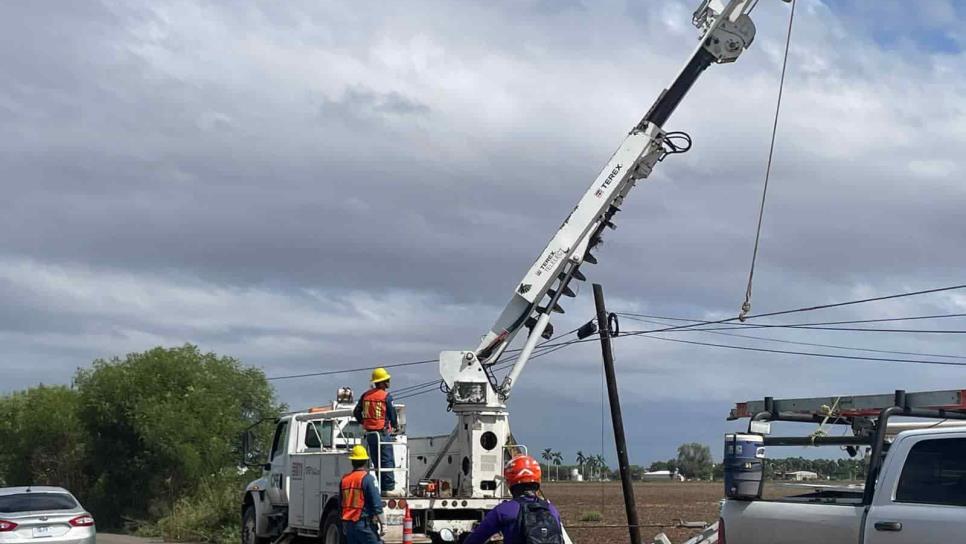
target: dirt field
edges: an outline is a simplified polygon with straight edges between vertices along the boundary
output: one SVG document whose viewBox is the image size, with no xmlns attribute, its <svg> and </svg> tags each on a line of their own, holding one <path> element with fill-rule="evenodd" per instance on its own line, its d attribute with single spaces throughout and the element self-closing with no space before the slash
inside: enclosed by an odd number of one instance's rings
<svg viewBox="0 0 966 544">
<path fill-rule="evenodd" d="M 677 483 L 650 482 L 635 484 L 635 492 L 641 524 L 667 524 L 668 528 L 652 527 L 641 527 L 643 542 L 651 542 L 653 536 L 662 531 L 676 544 L 682 542 L 696 534 L 699 530 L 674 528 L 676 520 L 713 522 L 718 518 L 718 504 L 723 495 L 723 484 L 719 482 L 691 482 Z M 596 544 L 629 542 L 627 528 L 621 527 L 581 528 L 576 526 L 625 525 L 626 521 L 620 484 L 616 482 L 600 483 L 563 483 L 544 483 L 545 494 L 560 510 L 569 533 L 576 544 Z M 599 512 L 604 516 L 600 522 L 581 522 L 580 517 L 588 512 Z"/>
</svg>

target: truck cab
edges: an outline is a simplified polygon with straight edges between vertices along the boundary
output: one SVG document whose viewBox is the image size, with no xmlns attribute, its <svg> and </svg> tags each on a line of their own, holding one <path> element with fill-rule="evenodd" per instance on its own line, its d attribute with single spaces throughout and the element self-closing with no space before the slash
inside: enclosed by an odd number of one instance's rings
<svg viewBox="0 0 966 544">
<path fill-rule="evenodd" d="M 331 404 L 284 415 L 277 420 L 261 477 L 249 483 L 245 490 L 241 510 L 243 522 L 243 544 L 261 544 L 292 535 L 319 538 L 323 544 L 337 544 L 341 538 L 339 496 L 340 479 L 352 469 L 347 453 L 355 445 L 364 444 L 365 432 L 352 414 L 355 405 L 351 397 L 343 396 Z M 413 521 L 414 542 L 455 541 L 474 527 L 487 512 L 510 495 L 501 479 L 495 480 L 491 491 L 473 496 L 460 493 L 461 475 L 470 470 L 465 465 L 470 459 L 448 435 L 409 438 L 405 432 L 406 410 L 404 405 L 395 403 L 401 429 L 392 442 L 396 467 L 392 469 L 397 487 L 392 493 L 383 493 L 383 505 L 387 520 L 385 543 L 402 542 L 403 519 L 408 507 Z M 510 449 L 491 447 L 495 464 L 500 465 L 515 452 Z"/>
</svg>

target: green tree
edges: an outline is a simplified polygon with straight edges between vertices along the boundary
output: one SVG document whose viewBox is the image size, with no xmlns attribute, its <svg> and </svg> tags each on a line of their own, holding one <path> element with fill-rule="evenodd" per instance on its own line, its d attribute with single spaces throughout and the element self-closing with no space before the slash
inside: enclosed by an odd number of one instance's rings
<svg viewBox="0 0 966 544">
<path fill-rule="evenodd" d="M 576 455 L 576 462 L 578 466 L 580 475 L 583 477 L 584 475 L 584 466 L 588 459 L 582 451 L 578 451 Z"/>
<path fill-rule="evenodd" d="M 546 472 L 548 479 L 550 475 L 550 468 L 552 463 L 553 457 L 553 451 L 551 448 L 547 448 L 541 451 L 541 457 L 544 461 L 546 466 Z"/>
<path fill-rule="evenodd" d="M 87 481 L 84 475 L 84 464 L 87 447 L 87 436 L 77 416 L 79 394 L 65 386 L 40 386 L 0 397 L 0 455 L 0 485 L 52 485 L 63 486 L 82 496 L 86 490 Z"/>
<path fill-rule="evenodd" d="M 706 479 L 711 479 L 713 462 L 709 446 L 698 443 L 689 443 L 679 446 L 676 465 L 681 474 L 687 478 Z"/>
<path fill-rule="evenodd" d="M 76 381 L 80 394 L 79 416 L 91 437 L 89 466 L 96 479 L 93 484 L 91 505 L 100 525 L 117 526 L 123 519 L 154 519 L 166 513 L 179 497 L 192 493 L 199 482 L 239 463 L 238 436 L 252 421 L 277 414 L 280 409 L 262 371 L 242 366 L 236 359 L 200 352 L 196 346 L 186 345 L 178 348 L 157 348 L 125 357 L 95 361 L 91 368 L 77 371 Z"/>
<path fill-rule="evenodd" d="M 555 479 L 559 481 L 559 467 L 561 466 L 563 459 L 562 453 L 558 451 L 559 452 L 553 452 L 551 456 L 551 461 L 554 466 L 555 474 Z"/>
</svg>

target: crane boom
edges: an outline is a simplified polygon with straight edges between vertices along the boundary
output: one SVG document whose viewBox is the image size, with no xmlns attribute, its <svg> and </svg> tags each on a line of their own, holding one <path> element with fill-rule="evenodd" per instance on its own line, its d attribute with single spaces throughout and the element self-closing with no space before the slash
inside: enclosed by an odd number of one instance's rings
<svg viewBox="0 0 966 544">
<path fill-rule="evenodd" d="M 758 0 L 703 0 L 693 16 L 692 22 L 701 32 L 700 42 L 674 80 L 661 94 L 638 124 L 632 129 L 515 288 L 512 297 L 476 349 L 471 352 L 442 352 L 441 357 L 441 373 L 448 387 L 452 387 L 455 377 L 469 365 L 478 364 L 502 400 L 506 399 L 540 339 L 552 337 L 551 313 L 563 311 L 559 303 L 561 297 L 574 295 L 568 284 L 574 279 L 585 279 L 579 268 L 584 262 L 597 263 L 590 251 L 600 242 L 605 228 L 614 226 L 612 220 L 629 192 L 637 182 L 648 177 L 656 164 L 669 154 L 687 151 L 691 139 L 684 133 L 666 133 L 662 127 L 703 71 L 711 65 L 733 62 L 754 41 L 755 27 L 748 14 Z M 522 328 L 528 328 L 530 333 L 511 370 L 499 385 L 490 370 Z"/>
<path fill-rule="evenodd" d="M 614 225 L 611 220 L 636 182 L 647 178 L 656 164 L 668 154 L 688 149 L 678 147 L 662 127 L 702 72 L 713 63 L 733 62 L 754 40 L 755 28 L 748 14 L 754 4 L 748 0 L 732 0 L 726 4 L 720 0 L 705 0 L 694 13 L 693 22 L 702 32 L 702 39 L 683 68 L 669 87 L 664 90 L 648 112 L 628 135 L 519 283 L 511 299 L 488 333 L 483 338 L 476 352 L 482 365 L 491 365 L 496 361 L 518 332 L 526 325 L 531 329 L 530 335 L 513 368 L 500 386 L 500 394 L 506 398 L 537 344 L 547 330 L 551 312 L 562 311 L 558 302 L 562 295 L 573 294 L 568 285 L 583 262 L 596 262 L 589 251 L 600 242 L 605 227 Z"/>
<path fill-rule="evenodd" d="M 541 338 L 552 337 L 551 314 L 561 311 L 560 298 L 574 295 L 569 286 L 570 281 L 586 279 L 579 269 L 583 263 L 596 263 L 591 251 L 600 241 L 604 230 L 613 225 L 613 217 L 636 182 L 647 178 L 656 164 L 669 154 L 687 151 L 691 139 L 684 133 L 666 133 L 662 127 L 703 71 L 712 64 L 733 62 L 754 41 L 755 27 L 748 15 L 758 0 L 703 0 L 691 20 L 702 34 L 699 43 L 681 71 L 627 136 L 518 284 L 505 308 L 475 350 L 440 352 L 439 369 L 449 405 L 457 419 L 457 426 L 438 457 L 459 466 L 459 476 L 454 484 L 461 496 L 488 497 L 500 492 L 502 479 L 501 466 L 506 457 L 526 450 L 514 440 L 510 432 L 506 402 L 512 389 Z M 522 328 L 529 328 L 529 336 L 502 382 L 496 380 L 494 365 Z"/>
</svg>

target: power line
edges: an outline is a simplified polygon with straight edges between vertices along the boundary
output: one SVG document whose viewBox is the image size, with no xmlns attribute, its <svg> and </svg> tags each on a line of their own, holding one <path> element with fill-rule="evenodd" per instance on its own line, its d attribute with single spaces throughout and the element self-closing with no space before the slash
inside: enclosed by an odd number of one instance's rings
<svg viewBox="0 0 966 544">
<path fill-rule="evenodd" d="M 776 328 L 832 325 L 873 323 L 951 318 L 966 317 L 966 313 L 952 313 L 950 314 L 940 314 L 887 318 L 850 320 L 840 321 L 808 322 L 802 323 L 780 324 L 740 323 L 735 323 L 731 328 L 706 329 L 710 330 L 723 330 L 747 328 Z M 691 318 L 685 318 L 662 316 L 636 313 L 616 312 L 621 316 L 646 318 L 685 322 L 695 322 L 701 324 L 710 324 L 713 322 Z"/>
<path fill-rule="evenodd" d="M 657 336 L 643 336 L 645 338 L 685 344 L 750 351 L 804 356 L 837 359 L 857 360 L 862 361 L 936 365 L 955 366 L 966 366 L 966 362 L 942 361 L 914 359 L 900 359 L 856 356 L 797 351 L 729 345 L 661 337 Z M 627 334 L 627 336 L 635 336 L 632 334 Z M 622 332 L 621 336 L 626 336 Z"/>
<path fill-rule="evenodd" d="M 757 336 L 722 332 L 718 329 L 690 329 L 681 331 L 671 331 L 674 332 L 705 332 L 711 334 L 785 344 L 800 345 L 836 349 L 890 354 L 959 359 L 966 359 L 965 355 L 954 355 L 913 352 L 889 350 L 830 344 L 796 341 Z M 627 317 L 630 319 L 655 324 L 665 325 L 668 324 L 658 321 L 632 317 Z"/>
<path fill-rule="evenodd" d="M 966 288 L 966 284 L 950 286 L 847 301 L 752 315 L 745 319 L 754 319 L 840 307 L 866 303 L 950 291 Z M 738 317 L 733 317 L 714 321 L 702 321 L 647 331 L 637 331 L 632 334 L 639 335 L 688 329 L 711 325 L 723 324 L 735 321 Z M 371 367 L 351 368 L 271 377 L 265 378 L 271 381 L 369 371 Z M 387 364 L 383 364 L 383 368 L 394 368 L 434 363 L 438 363 L 438 359 Z M 553 347 L 571 343 L 551 344 L 552 339 L 537 347 Z M 902 330 L 884 329 L 860 329 L 865 330 L 903 332 Z M 519 349 L 505 351 L 509 353 L 518 352 Z M 574 332 L 573 331 L 559 335 L 555 338 Z M 769 327 L 772 325 L 762 325 L 762 327 Z M 582 341 L 572 341 L 572 343 L 579 343 Z M 911 332 L 925 332 L 916 330 Z"/>
<path fill-rule="evenodd" d="M 823 323 L 775 324 L 759 324 L 735 323 L 728 326 L 703 328 L 697 328 L 717 324 L 719 322 L 676 318 L 667 318 L 658 316 L 657 318 L 678 321 L 685 321 L 692 322 L 693 327 L 671 327 L 667 329 L 652 331 L 656 332 L 671 332 L 682 329 L 693 331 L 717 331 L 762 328 L 797 329 L 831 331 L 870 332 L 920 334 L 966 334 L 966 330 L 958 329 L 929 329 L 846 327 L 823 326 Z M 637 316 L 641 314 L 617 314 L 629 319 L 647 322 L 648 321 Z M 856 320 L 842 323 L 857 323 L 890 321 L 886 320 Z M 951 316 L 961 316 L 966 314 L 947 314 Z M 898 318 L 897 320 L 916 319 L 914 318 Z"/>
<path fill-rule="evenodd" d="M 358 368 L 351 368 L 313 372 L 308 373 L 278 376 L 265 378 L 270 381 L 299 378 L 321 376 L 369 371 L 373 368 L 371 367 L 360 367 Z M 439 359 L 432 359 L 430 360 L 424 360 L 380 365 L 384 368 L 395 368 L 413 366 L 433 363 L 437 363 Z"/>
<path fill-rule="evenodd" d="M 753 319 L 820 310 L 859 304 L 942 292 L 966 288 L 966 284 L 956 285 L 875 297 L 847 301 L 778 311 L 747 316 L 745 319 Z M 739 317 L 732 317 L 723 319 L 682 325 L 649 331 L 641 331 L 641 333 L 662 332 L 684 329 L 688 329 L 705 325 L 723 324 L 735 321 Z"/>
</svg>

